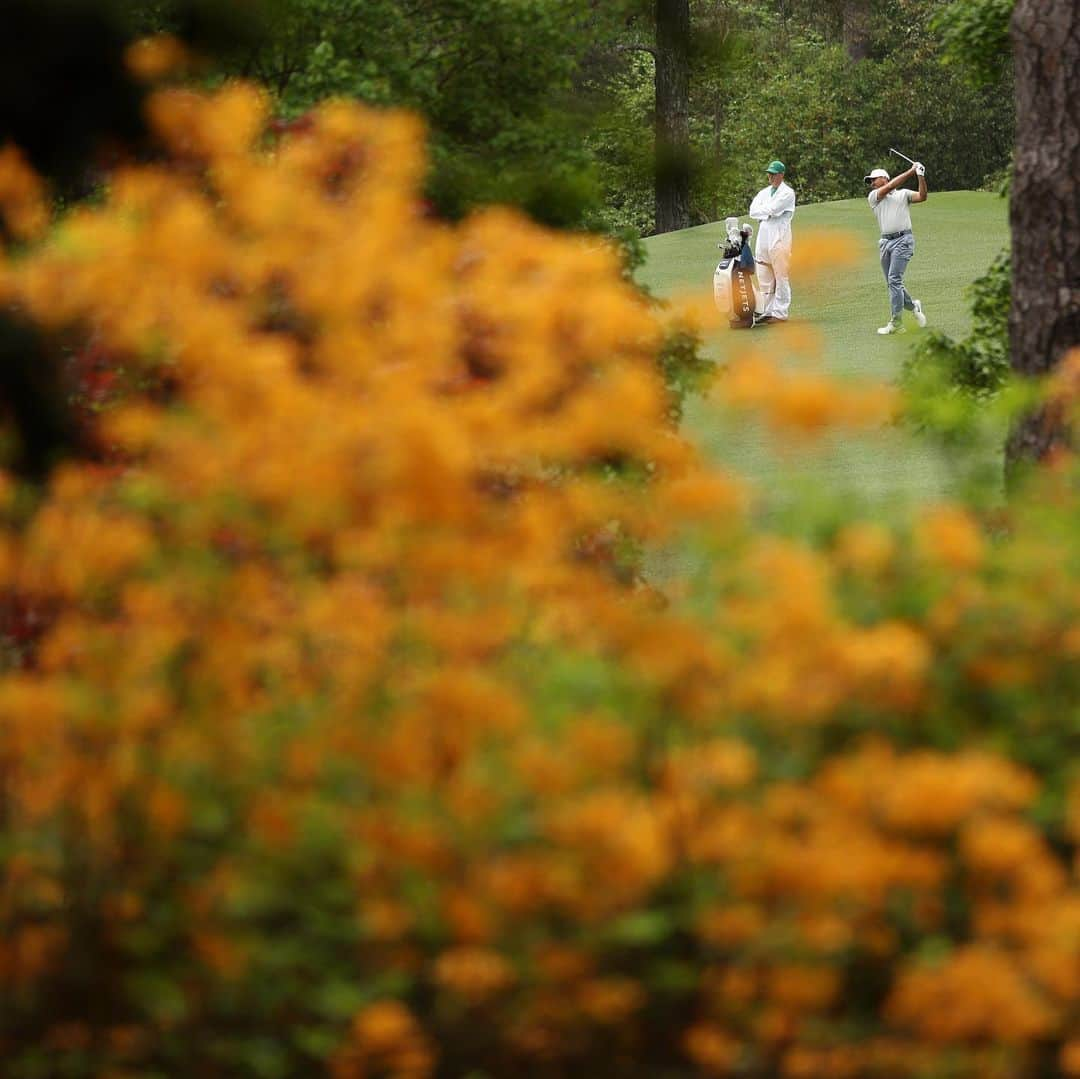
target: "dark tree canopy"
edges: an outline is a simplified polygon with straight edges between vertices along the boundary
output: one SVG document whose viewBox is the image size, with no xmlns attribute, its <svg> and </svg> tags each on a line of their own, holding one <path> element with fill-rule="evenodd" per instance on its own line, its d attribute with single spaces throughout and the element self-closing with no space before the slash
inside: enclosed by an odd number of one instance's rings
<svg viewBox="0 0 1080 1079">
<path fill-rule="evenodd" d="M 132 7 L 116 0 L 7 0 L 4 9 L 4 34 L 0 36 L 0 145 L 15 144 L 60 197 L 73 198 L 88 194 L 96 183 L 97 167 L 108 156 L 150 153 L 142 111 L 145 88 L 126 70 L 125 53 L 138 30 Z M 29 478 L 42 479 L 59 455 L 95 452 L 67 405 L 67 397 L 57 345 L 12 312 L 0 317 L 0 403 L 19 435 L 17 466 Z M 212 5 L 202 0 L 174 0 L 165 6 L 177 32 L 190 44 L 206 50 L 253 40 L 258 22 L 237 18 L 244 6 Z"/>
<path fill-rule="evenodd" d="M 9 0 L 4 9 L 4 33 L 0 38 L 0 142 L 11 141 L 20 147 L 36 170 L 65 187 L 79 184 L 82 172 L 105 141 L 137 142 L 142 132 L 141 106 L 142 90 L 125 72 L 123 60 L 128 38 L 117 8 L 81 0 Z"/>
<path fill-rule="evenodd" d="M 439 212 L 453 218 L 476 206 L 495 201 L 519 205 L 540 220 L 557 225 L 578 225 L 601 201 L 583 143 L 588 121 L 583 101 L 573 93 L 573 79 L 596 36 L 605 34 L 608 21 L 574 0 L 271 0 L 264 6 L 270 33 L 256 45 L 232 49 L 223 59 L 223 72 L 261 81 L 275 93 L 282 114 L 293 119 L 327 96 L 345 96 L 375 104 L 407 107 L 422 113 L 429 127 L 432 164 L 427 194 Z M 160 3 L 135 2 L 147 27 L 172 25 L 177 17 Z"/>
</svg>

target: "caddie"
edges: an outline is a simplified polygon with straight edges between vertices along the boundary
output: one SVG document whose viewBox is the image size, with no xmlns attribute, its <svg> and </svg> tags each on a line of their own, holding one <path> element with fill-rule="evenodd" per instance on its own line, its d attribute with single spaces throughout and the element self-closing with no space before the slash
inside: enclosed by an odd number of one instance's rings
<svg viewBox="0 0 1080 1079">
<path fill-rule="evenodd" d="M 773 160 L 766 168 L 770 183 L 754 197 L 749 209 L 749 216 L 760 222 L 754 252 L 760 289 L 754 325 L 787 320 L 791 301 L 790 279 L 789 274 L 792 236 L 791 221 L 795 211 L 796 197 L 792 188 L 785 183 L 785 166 L 780 160 Z"/>
<path fill-rule="evenodd" d="M 919 327 L 927 324 L 921 301 L 911 297 L 904 284 L 904 274 L 915 250 L 909 207 L 911 203 L 924 203 L 928 196 L 924 165 L 917 161 L 911 168 L 890 179 L 889 173 L 881 168 L 872 169 L 864 178 L 871 189 L 868 194 L 868 202 L 876 217 L 880 231 L 879 254 L 890 297 L 890 320 L 876 331 L 882 335 L 906 332 L 901 322 L 904 309 L 911 310 Z M 918 192 L 902 187 L 913 175 L 918 177 Z"/>
</svg>

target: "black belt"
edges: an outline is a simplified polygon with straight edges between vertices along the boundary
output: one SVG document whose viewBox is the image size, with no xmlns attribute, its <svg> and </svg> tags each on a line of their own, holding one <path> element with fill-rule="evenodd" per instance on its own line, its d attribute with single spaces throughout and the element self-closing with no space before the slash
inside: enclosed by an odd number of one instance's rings
<svg viewBox="0 0 1080 1079">
<path fill-rule="evenodd" d="M 887 234 L 882 234 L 881 238 L 885 240 L 893 240 L 907 234 L 911 233 L 912 229 L 905 229 L 898 232 Z"/>
</svg>

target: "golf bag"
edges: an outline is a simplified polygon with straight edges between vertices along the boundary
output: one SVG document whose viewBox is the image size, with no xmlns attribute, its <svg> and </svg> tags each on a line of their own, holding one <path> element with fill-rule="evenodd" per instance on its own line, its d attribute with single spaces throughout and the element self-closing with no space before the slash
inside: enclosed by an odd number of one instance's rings
<svg viewBox="0 0 1080 1079">
<path fill-rule="evenodd" d="M 720 311 L 730 315 L 729 323 L 732 328 L 749 328 L 753 327 L 756 304 L 756 266 L 750 244 L 753 228 L 750 224 L 739 225 L 738 218 L 730 217 L 725 220 L 727 240 L 717 246 L 722 248 L 722 258 L 714 271 L 713 284 L 715 303 Z"/>
</svg>

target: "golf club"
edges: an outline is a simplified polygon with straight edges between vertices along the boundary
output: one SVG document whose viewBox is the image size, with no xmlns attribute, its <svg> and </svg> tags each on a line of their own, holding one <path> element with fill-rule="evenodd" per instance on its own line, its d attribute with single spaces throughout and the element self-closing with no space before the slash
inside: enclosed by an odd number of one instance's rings
<svg viewBox="0 0 1080 1079">
<path fill-rule="evenodd" d="M 892 153 L 903 159 L 913 165 L 917 164 L 914 160 L 901 153 L 893 148 L 889 148 Z"/>
</svg>

